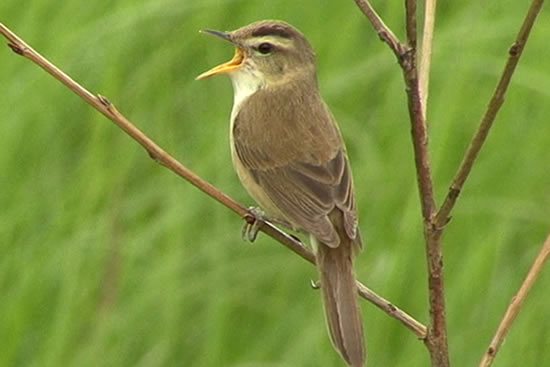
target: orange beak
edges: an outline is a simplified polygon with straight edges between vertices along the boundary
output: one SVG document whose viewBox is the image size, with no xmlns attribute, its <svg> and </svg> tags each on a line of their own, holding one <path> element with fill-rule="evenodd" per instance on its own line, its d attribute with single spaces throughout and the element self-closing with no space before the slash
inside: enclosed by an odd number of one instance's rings
<svg viewBox="0 0 550 367">
<path fill-rule="evenodd" d="M 236 48 L 234 57 L 230 61 L 217 66 L 203 73 L 196 77 L 196 80 L 201 80 L 218 74 L 227 73 L 231 72 L 241 67 L 245 58 L 243 52 L 240 48 Z"/>
<path fill-rule="evenodd" d="M 218 74 L 229 73 L 241 67 L 245 59 L 245 55 L 243 51 L 240 47 L 236 47 L 235 54 L 231 60 L 227 62 L 217 66 L 203 73 L 196 77 L 196 80 L 201 80 Z M 217 31 L 205 30 L 200 32 L 211 34 L 219 37 L 226 40 L 231 41 L 229 34 Z"/>
</svg>

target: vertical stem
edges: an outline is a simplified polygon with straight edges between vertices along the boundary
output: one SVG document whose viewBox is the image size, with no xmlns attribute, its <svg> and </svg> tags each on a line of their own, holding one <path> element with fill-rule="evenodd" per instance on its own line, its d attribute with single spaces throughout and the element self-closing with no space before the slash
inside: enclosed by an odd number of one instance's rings
<svg viewBox="0 0 550 367">
<path fill-rule="evenodd" d="M 426 118 L 428 94 L 429 94 L 429 84 L 431 61 L 433 40 L 435 20 L 435 16 L 437 0 L 425 0 L 425 13 L 422 43 L 421 57 L 419 73 L 420 87 L 420 92 L 422 104 L 422 111 L 425 119 Z"/>
<path fill-rule="evenodd" d="M 428 336 L 425 341 L 429 351 L 431 359 L 431 363 L 433 367 L 448 367 L 450 363 L 448 349 L 447 331 L 446 322 L 446 312 L 444 286 L 443 259 L 441 244 L 442 229 L 434 227 L 433 223 L 429 223 L 424 229 L 426 244 L 428 267 L 428 280 L 429 292 L 430 314 L 431 323 L 428 332 Z"/>
<path fill-rule="evenodd" d="M 412 49 L 416 50 L 417 37 L 416 33 L 417 25 L 416 13 L 417 9 L 417 5 L 416 0 L 405 0 L 406 22 L 406 27 L 407 43 Z"/>
<path fill-rule="evenodd" d="M 443 257 L 441 243 L 442 228 L 434 226 L 436 207 L 433 190 L 433 184 L 431 176 L 431 168 L 428 151 L 428 135 L 419 85 L 416 49 L 417 40 L 416 31 L 416 0 L 405 0 L 406 16 L 406 26 L 407 40 L 410 51 L 405 54 L 401 64 L 403 68 L 405 81 L 407 88 L 409 113 L 412 125 L 412 137 L 423 221 L 428 273 L 429 305 L 431 323 L 425 342 L 429 350 L 432 367 L 446 367 L 450 365 L 448 350 L 444 288 Z"/>
<path fill-rule="evenodd" d="M 411 129 L 418 183 L 423 218 L 425 222 L 430 222 L 435 212 L 435 205 L 431 173 L 431 168 L 428 151 L 428 135 L 427 128 L 422 111 L 422 105 L 419 90 L 416 49 L 416 0 L 406 0 L 407 18 L 407 29 L 408 51 L 402 55 L 401 64 L 403 71 L 408 99 L 408 106 L 411 125 Z"/>
</svg>

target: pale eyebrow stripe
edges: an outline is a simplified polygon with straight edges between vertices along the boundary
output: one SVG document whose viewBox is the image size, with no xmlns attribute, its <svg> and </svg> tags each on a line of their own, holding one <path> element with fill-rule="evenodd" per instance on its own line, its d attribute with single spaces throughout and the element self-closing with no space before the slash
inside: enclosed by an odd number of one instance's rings
<svg viewBox="0 0 550 367">
<path fill-rule="evenodd" d="M 276 46 L 287 47 L 293 42 L 289 39 L 269 35 L 267 36 L 254 37 L 253 40 L 254 43 L 261 43 L 266 42 L 274 44 Z"/>
</svg>

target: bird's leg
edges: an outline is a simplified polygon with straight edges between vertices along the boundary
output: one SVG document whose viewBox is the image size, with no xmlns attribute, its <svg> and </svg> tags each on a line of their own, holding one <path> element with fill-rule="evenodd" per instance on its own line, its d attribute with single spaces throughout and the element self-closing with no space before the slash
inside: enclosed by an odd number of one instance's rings
<svg viewBox="0 0 550 367">
<path fill-rule="evenodd" d="M 277 225 L 292 229 L 292 225 L 286 221 L 278 218 L 272 217 L 267 216 L 260 208 L 256 207 L 248 207 L 249 214 L 245 216 L 245 222 L 242 229 L 241 234 L 242 238 L 251 242 L 254 242 L 261 227 L 266 221 L 270 222 Z"/>
<path fill-rule="evenodd" d="M 245 221 L 242 228 L 241 232 L 241 236 L 245 241 L 254 242 L 261 227 L 266 220 L 264 212 L 260 208 L 256 207 L 249 207 L 248 209 L 249 213 L 244 217 Z"/>
</svg>

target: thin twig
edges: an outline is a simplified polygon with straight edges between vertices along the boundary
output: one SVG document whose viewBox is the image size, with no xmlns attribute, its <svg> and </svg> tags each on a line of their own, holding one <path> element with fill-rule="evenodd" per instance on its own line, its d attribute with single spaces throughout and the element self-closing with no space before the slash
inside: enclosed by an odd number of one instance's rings
<svg viewBox="0 0 550 367">
<path fill-rule="evenodd" d="M 387 43 L 390 48 L 394 53 L 399 61 L 403 56 L 408 50 L 407 46 L 402 43 L 399 40 L 391 30 L 383 21 L 371 5 L 367 0 L 354 0 L 358 7 L 369 20 L 372 25 L 374 29 L 377 33 L 381 40 Z"/>
<path fill-rule="evenodd" d="M 419 74 L 420 86 L 420 92 L 423 110 L 423 115 L 426 120 L 427 114 L 427 103 L 429 92 L 429 85 L 431 62 L 433 40 L 436 10 L 437 0 L 425 0 L 425 11 L 421 53 L 420 60 Z"/>
<path fill-rule="evenodd" d="M 8 46 L 16 53 L 27 58 L 39 66 L 74 92 L 113 122 L 144 148 L 155 161 L 169 169 L 220 203 L 247 220 L 251 217 L 249 211 L 243 206 L 191 171 L 162 149 L 153 141 L 137 128 L 124 116 L 104 96 L 95 96 L 38 53 L 4 25 L 0 23 L 0 33 L 8 39 Z M 421 339 L 426 338 L 426 327 L 412 317 L 372 291 L 357 281 L 358 291 L 362 297 L 402 323 Z M 312 251 L 306 247 L 294 237 L 280 230 L 269 222 L 264 222 L 259 229 L 311 263 L 315 263 L 315 257 Z"/>
<path fill-rule="evenodd" d="M 489 367 L 492 363 L 502 344 L 523 303 L 535 281 L 536 281 L 546 261 L 550 255 L 550 234 L 549 234 L 538 255 L 516 295 L 512 300 L 486 352 L 483 357 L 479 367 Z"/>
<path fill-rule="evenodd" d="M 423 340 L 426 338 L 427 330 L 426 326 L 420 323 L 398 308 L 390 302 L 372 292 L 369 288 L 358 282 L 356 282 L 358 289 L 358 293 L 364 298 L 368 300 L 387 313 L 398 320 L 417 335 L 419 339 Z"/>
<path fill-rule="evenodd" d="M 533 0 L 514 43 L 509 50 L 509 56 L 501 76 L 486 111 L 474 136 L 467 150 L 460 166 L 454 178 L 447 195 L 443 203 L 436 216 L 435 225 L 438 227 L 442 227 L 449 221 L 451 212 L 462 190 L 463 186 L 471 171 L 473 165 L 486 139 L 496 117 L 504 101 L 504 98 L 511 79 L 521 56 L 532 28 L 543 4 L 544 0 Z"/>
</svg>

